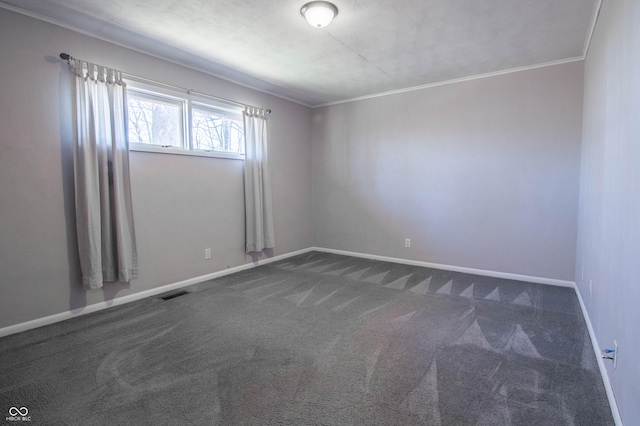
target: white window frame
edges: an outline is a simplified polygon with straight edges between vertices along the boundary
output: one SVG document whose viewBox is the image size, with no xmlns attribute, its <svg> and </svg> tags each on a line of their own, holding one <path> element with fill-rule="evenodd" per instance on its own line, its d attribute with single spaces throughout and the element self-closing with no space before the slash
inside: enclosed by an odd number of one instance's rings
<svg viewBox="0 0 640 426">
<path fill-rule="evenodd" d="M 126 79 L 127 89 L 148 96 L 169 101 L 182 103 L 181 131 L 182 135 L 181 148 L 173 146 L 167 147 L 156 145 L 129 142 L 129 151 L 135 151 L 167 154 L 244 160 L 246 155 L 232 152 L 194 150 L 193 145 L 192 114 L 192 106 L 214 112 L 218 112 L 222 115 L 228 117 L 237 117 L 242 123 L 242 108 L 234 105 L 228 105 L 222 101 L 213 100 L 203 96 L 198 96 L 173 89 L 151 84 L 130 78 Z"/>
</svg>

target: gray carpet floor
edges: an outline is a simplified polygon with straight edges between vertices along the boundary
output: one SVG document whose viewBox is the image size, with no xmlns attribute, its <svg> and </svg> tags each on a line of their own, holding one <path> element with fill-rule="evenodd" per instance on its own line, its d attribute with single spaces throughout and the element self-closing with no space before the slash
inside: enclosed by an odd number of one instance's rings
<svg viewBox="0 0 640 426">
<path fill-rule="evenodd" d="M 613 425 L 613 421 L 587 330 L 574 290 L 329 254 L 313 252 L 185 288 L 190 293 L 165 301 L 157 297 L 135 302 L 0 339 L 0 409 L 6 414 L 10 407 L 28 407 L 32 425 L 507 425 Z"/>
</svg>

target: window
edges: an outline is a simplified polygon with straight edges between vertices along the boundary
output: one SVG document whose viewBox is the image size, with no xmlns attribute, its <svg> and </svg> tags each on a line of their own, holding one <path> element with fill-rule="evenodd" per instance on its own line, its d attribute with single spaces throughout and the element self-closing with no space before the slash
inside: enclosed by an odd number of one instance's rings
<svg viewBox="0 0 640 426">
<path fill-rule="evenodd" d="M 169 91 L 137 82 L 127 82 L 128 133 L 131 150 L 159 152 L 176 154 L 197 155 L 240 159 L 244 159 L 244 132 L 241 109 L 221 103 L 181 93 Z"/>
<path fill-rule="evenodd" d="M 184 106 L 182 101 L 131 90 L 129 90 L 127 98 L 128 110 L 128 127 L 130 143 L 154 145 L 165 147 L 183 148 L 183 126 Z"/>
<path fill-rule="evenodd" d="M 243 124 L 239 116 L 234 116 L 223 111 L 206 106 L 198 105 L 193 104 L 191 111 L 191 126 L 193 145 L 193 149 L 197 150 L 225 152 L 230 152 L 244 155 L 244 133 Z"/>
</svg>

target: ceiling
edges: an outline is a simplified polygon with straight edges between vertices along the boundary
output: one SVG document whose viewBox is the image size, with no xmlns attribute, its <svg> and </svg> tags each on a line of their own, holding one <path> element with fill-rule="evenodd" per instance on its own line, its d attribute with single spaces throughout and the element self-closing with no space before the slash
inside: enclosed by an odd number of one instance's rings
<svg viewBox="0 0 640 426">
<path fill-rule="evenodd" d="M 340 12 L 332 24 L 321 29 L 309 26 L 299 12 L 305 0 L 0 0 L 29 14 L 117 43 L 310 106 L 316 106 L 510 70 L 583 59 L 595 20 L 599 0 L 333 0 Z"/>
</svg>

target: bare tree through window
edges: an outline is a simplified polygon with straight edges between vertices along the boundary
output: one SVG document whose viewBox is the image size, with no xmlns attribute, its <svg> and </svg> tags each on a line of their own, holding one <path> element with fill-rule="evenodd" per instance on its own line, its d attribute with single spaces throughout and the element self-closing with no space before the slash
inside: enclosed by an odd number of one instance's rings
<svg viewBox="0 0 640 426">
<path fill-rule="evenodd" d="M 231 118 L 211 110 L 192 108 L 192 115 L 193 148 L 197 150 L 218 151 L 240 153 L 244 153 L 243 125 L 238 118 Z"/>
<path fill-rule="evenodd" d="M 197 102 L 193 104 L 185 97 L 170 95 L 128 87 L 127 92 L 129 141 L 134 144 L 151 145 L 214 153 L 218 152 L 244 155 L 244 130 L 240 111 L 231 110 L 206 103 Z M 186 113 L 190 113 L 191 121 L 185 123 Z M 191 143 L 186 144 L 189 135 Z"/>
<path fill-rule="evenodd" d="M 168 146 L 182 147 L 181 124 L 182 118 L 182 114 L 181 110 L 182 106 L 180 102 L 171 103 L 156 101 L 157 100 L 129 94 L 128 98 L 129 138 L 130 142 L 135 143 Z"/>
</svg>

